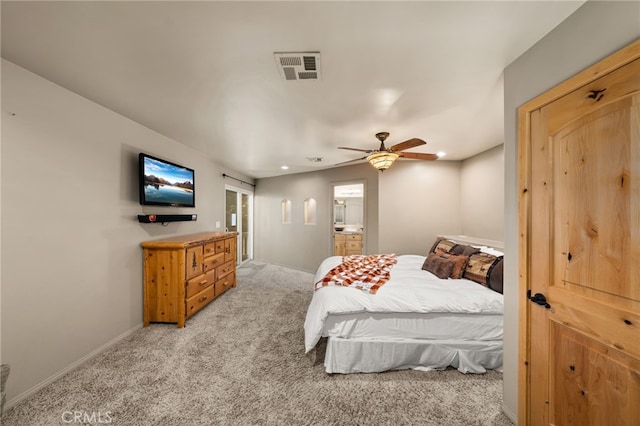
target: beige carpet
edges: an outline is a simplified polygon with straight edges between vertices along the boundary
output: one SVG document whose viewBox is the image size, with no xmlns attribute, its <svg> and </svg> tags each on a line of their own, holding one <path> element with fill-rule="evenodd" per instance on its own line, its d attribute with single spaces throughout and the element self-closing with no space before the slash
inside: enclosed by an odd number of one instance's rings
<svg viewBox="0 0 640 426">
<path fill-rule="evenodd" d="M 6 412 L 1 420 L 4 425 L 53 425 L 77 424 L 74 415 L 87 424 L 142 425 L 485 425 L 512 425 L 501 412 L 502 382 L 501 373 L 492 372 L 482 375 L 465 375 L 453 370 L 438 372 L 398 371 L 375 374 L 327 375 L 322 365 L 314 362 L 314 357 L 304 353 L 303 324 L 307 306 L 312 294 L 312 274 L 281 267 L 252 262 L 238 270 L 238 286 L 226 293 L 188 321 L 185 329 L 177 329 L 174 325 L 154 324 L 137 332 Z"/>
</svg>

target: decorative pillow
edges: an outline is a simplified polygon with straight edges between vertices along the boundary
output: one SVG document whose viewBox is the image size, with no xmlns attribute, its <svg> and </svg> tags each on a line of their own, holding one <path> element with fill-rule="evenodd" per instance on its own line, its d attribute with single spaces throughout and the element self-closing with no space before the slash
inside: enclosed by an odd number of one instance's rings
<svg viewBox="0 0 640 426">
<path fill-rule="evenodd" d="M 430 253 L 425 260 L 423 264 L 422 269 L 432 273 L 441 279 L 448 279 L 452 272 L 454 267 L 454 262 L 439 256 L 433 253 Z"/>
<path fill-rule="evenodd" d="M 488 282 L 489 284 L 489 288 L 501 294 L 503 293 L 503 273 L 504 259 L 500 258 L 494 265 L 489 274 Z"/>
<path fill-rule="evenodd" d="M 437 237 L 435 241 L 431 247 L 428 253 L 434 253 L 437 245 L 443 240 L 443 238 Z"/>
<path fill-rule="evenodd" d="M 450 253 L 446 253 L 441 250 L 437 250 L 435 254 L 443 258 L 450 260 L 455 263 L 452 271 L 449 278 L 458 279 L 462 278 L 464 272 L 468 262 L 469 258 L 468 256 L 457 255 Z"/>
<path fill-rule="evenodd" d="M 462 277 L 471 280 L 488 287 L 489 285 L 488 278 L 493 268 L 497 262 L 503 258 L 484 253 L 477 253 L 470 256 L 465 270 Z"/>
<path fill-rule="evenodd" d="M 458 244 L 456 242 L 446 239 L 442 238 L 437 240 L 435 244 L 433 245 L 431 251 L 429 252 L 434 253 L 438 251 L 436 250 L 441 250 L 444 252 L 448 252 L 454 247 Z"/>
<path fill-rule="evenodd" d="M 457 245 L 453 247 L 450 251 L 452 253 L 457 255 L 470 256 L 481 251 L 481 249 L 468 245 L 457 244 Z"/>
</svg>

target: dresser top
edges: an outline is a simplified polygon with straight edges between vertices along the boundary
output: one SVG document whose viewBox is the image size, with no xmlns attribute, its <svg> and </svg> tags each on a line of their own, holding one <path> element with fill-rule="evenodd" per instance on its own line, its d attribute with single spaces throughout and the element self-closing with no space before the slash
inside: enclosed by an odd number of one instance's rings
<svg viewBox="0 0 640 426">
<path fill-rule="evenodd" d="M 202 232 L 193 234 L 183 235 L 161 239 L 141 242 L 141 246 L 144 248 L 180 248 L 189 247 L 189 246 L 236 236 L 238 232 L 231 232 L 214 231 L 210 232 Z"/>
</svg>

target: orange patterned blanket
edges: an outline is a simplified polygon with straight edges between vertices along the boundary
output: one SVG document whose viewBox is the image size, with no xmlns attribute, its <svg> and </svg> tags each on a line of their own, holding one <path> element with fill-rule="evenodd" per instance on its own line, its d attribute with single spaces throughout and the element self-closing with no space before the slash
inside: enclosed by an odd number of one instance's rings
<svg viewBox="0 0 640 426">
<path fill-rule="evenodd" d="M 323 279 L 315 283 L 315 290 L 325 286 L 333 285 L 338 286 L 349 286 L 375 294 L 379 288 L 389 280 L 391 267 L 397 263 L 397 256 L 394 254 L 379 254 L 377 255 L 352 255 L 343 257 L 343 262 L 328 272 Z"/>
</svg>

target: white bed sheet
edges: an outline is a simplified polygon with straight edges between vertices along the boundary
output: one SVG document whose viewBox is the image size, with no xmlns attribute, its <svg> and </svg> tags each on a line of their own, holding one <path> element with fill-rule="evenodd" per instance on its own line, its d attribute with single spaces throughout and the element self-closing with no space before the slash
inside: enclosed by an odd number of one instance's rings
<svg viewBox="0 0 640 426">
<path fill-rule="evenodd" d="M 380 288 L 376 294 L 348 287 L 332 286 L 323 287 L 315 291 L 308 309 L 305 324 L 305 348 L 307 352 L 311 351 L 322 336 L 328 336 L 327 319 L 331 316 L 329 327 L 335 326 L 337 322 L 332 322 L 335 315 L 365 313 L 381 313 L 391 314 L 404 313 L 427 314 L 432 313 L 469 315 L 478 318 L 483 315 L 501 318 L 503 311 L 503 300 L 502 295 L 471 281 L 463 279 L 440 280 L 431 273 L 420 269 L 426 257 L 415 255 L 401 255 L 391 270 L 390 280 Z M 314 278 L 315 283 L 334 267 L 341 263 L 343 257 L 333 256 L 322 262 Z M 360 329 L 375 334 L 375 327 L 367 327 Z M 388 338 L 389 336 L 379 335 L 370 337 Z"/>
<path fill-rule="evenodd" d="M 364 313 L 330 315 L 326 318 L 322 333 L 322 337 L 331 337 L 347 339 L 373 339 L 377 338 L 404 339 L 464 340 L 486 341 L 503 340 L 503 316 L 498 314 L 477 314 L 439 313 L 376 313 L 362 312 Z"/>
</svg>

